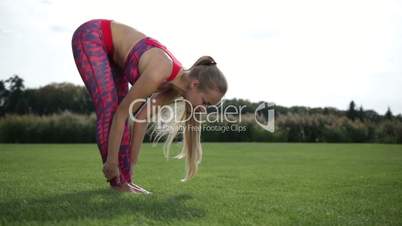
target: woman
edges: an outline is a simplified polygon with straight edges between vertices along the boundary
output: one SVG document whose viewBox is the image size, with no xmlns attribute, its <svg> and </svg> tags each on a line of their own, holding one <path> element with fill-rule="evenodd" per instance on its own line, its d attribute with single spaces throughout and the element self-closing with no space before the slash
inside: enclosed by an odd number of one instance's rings
<svg viewBox="0 0 402 226">
<path fill-rule="evenodd" d="M 190 69 L 184 69 L 181 64 L 166 47 L 156 40 L 133 28 L 113 20 L 99 19 L 94 19 L 81 24 L 74 33 L 72 39 L 72 48 L 76 65 L 94 104 L 97 118 L 96 133 L 96 139 L 103 163 L 103 173 L 114 190 L 138 193 L 149 193 L 144 189 L 132 182 L 132 170 L 137 162 L 140 147 L 147 129 L 148 123 L 142 123 L 136 120 L 131 124 L 129 118 L 129 111 L 134 112 L 137 119 L 145 119 L 151 106 L 153 107 L 172 104 L 179 96 L 191 104 L 193 108 L 218 103 L 227 91 L 227 83 L 225 77 L 217 67 L 212 57 L 204 56 L 198 59 Z M 200 130 L 189 129 L 190 125 L 200 128 L 199 122 L 192 116 L 186 123 L 183 137 L 184 141 L 182 151 L 177 157 L 186 157 L 186 176 L 183 180 L 187 180 L 196 174 L 198 165 L 201 160 L 202 152 L 200 141 Z M 165 153 L 169 153 L 169 147 L 178 130 L 170 130 L 165 146 Z M 148 101 L 144 104 L 133 102 L 148 97 L 153 101 Z M 190 115 L 188 106 L 182 117 Z M 128 90 L 128 82 L 133 86 Z"/>
</svg>

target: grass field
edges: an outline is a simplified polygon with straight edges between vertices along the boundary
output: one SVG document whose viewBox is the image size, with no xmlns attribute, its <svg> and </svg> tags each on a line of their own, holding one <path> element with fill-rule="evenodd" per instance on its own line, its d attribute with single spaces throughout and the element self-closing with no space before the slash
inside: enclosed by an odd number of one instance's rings
<svg viewBox="0 0 402 226">
<path fill-rule="evenodd" d="M 147 144 L 143 148 L 136 171 L 135 181 L 154 193 L 149 196 L 126 193 L 119 193 L 109 190 L 101 172 L 101 159 L 95 144 L 23 145 L 0 144 L 0 224 L 6 225 L 188 225 L 402 225 L 402 145 L 361 144 L 277 144 L 249 143 L 204 143 L 204 157 L 198 176 L 188 183 L 179 182 L 184 174 L 184 162 L 180 160 L 164 160 L 160 146 L 153 148 Z"/>
</svg>

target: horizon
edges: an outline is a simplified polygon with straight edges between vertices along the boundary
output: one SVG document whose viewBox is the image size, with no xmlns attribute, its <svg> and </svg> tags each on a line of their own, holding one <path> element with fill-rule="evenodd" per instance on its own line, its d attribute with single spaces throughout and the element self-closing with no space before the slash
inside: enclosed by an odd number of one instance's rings
<svg viewBox="0 0 402 226">
<path fill-rule="evenodd" d="M 355 101 L 353 100 L 350 100 L 345 109 L 340 108 L 333 106 L 321 106 L 313 107 L 305 105 L 296 105 L 288 106 L 280 104 L 274 103 L 273 102 L 274 106 L 276 106 L 288 108 L 300 107 L 312 109 L 318 109 L 316 108 L 323 109 L 328 108 L 333 109 L 337 111 L 347 111 L 350 103 L 353 101 L 355 104 L 355 110 L 358 111 L 360 107 L 362 107 L 364 111 L 373 111 L 380 115 L 385 115 L 386 112 L 382 114 L 374 109 L 366 108 Z M 82 84 L 75 84 L 67 81 L 64 82 L 55 82 L 36 87 L 26 87 L 24 84 L 24 89 L 39 89 L 48 85 L 57 84 L 70 84 L 72 85 L 84 87 L 84 85 Z M 254 101 L 246 98 L 238 97 L 233 97 L 227 98 L 225 97 L 221 100 L 231 100 L 235 99 L 238 100 L 251 102 L 253 104 L 257 104 L 262 102 L 266 102 L 267 101 L 260 100 Z M 402 116 L 402 114 L 400 113 L 395 113 L 392 109 L 392 107 L 389 108 L 394 116 Z M 217 104 L 218 107 L 221 104 Z"/>
</svg>

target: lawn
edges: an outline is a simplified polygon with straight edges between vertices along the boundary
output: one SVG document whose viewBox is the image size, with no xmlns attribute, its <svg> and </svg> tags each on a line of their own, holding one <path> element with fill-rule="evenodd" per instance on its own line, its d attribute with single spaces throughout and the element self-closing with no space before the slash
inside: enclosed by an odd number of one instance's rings
<svg viewBox="0 0 402 226">
<path fill-rule="evenodd" d="M 135 179 L 136 183 L 153 192 L 150 196 L 110 191 L 101 171 L 101 159 L 95 144 L 0 144 L 0 225 L 126 225 L 300 225 L 402 225 L 402 145 L 362 144 L 300 144 L 234 143 L 206 143 L 204 147 L 204 156 L 199 173 L 194 179 L 186 183 L 179 181 L 184 175 L 184 160 L 165 160 L 160 146 L 152 147 L 148 144 L 144 145 L 136 168 Z"/>
</svg>

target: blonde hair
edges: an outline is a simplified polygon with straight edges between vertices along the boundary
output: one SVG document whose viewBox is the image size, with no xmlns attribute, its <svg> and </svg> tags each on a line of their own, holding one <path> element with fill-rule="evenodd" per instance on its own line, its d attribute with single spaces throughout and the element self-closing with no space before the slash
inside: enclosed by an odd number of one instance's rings
<svg viewBox="0 0 402 226">
<path fill-rule="evenodd" d="M 180 153 L 172 158 L 181 159 L 185 157 L 186 162 L 185 165 L 185 176 L 181 181 L 186 182 L 198 173 L 198 165 L 201 163 L 203 150 L 201 144 L 201 127 L 199 114 L 192 114 L 192 118 L 188 118 L 191 114 L 183 96 L 175 99 L 174 103 L 170 104 L 168 108 L 160 108 L 162 110 L 153 115 L 152 123 L 147 132 L 151 131 L 150 136 L 155 138 L 153 139 L 154 146 L 161 138 L 166 138 L 163 147 L 164 156 L 168 159 L 170 158 L 170 151 L 173 142 L 178 134 L 182 134 L 182 147 Z M 227 82 L 223 74 L 218 68 L 214 59 L 209 56 L 202 56 L 195 62 L 191 68 L 187 70 L 191 79 L 196 79 L 200 82 L 198 88 L 203 91 L 211 89 L 217 90 L 224 95 L 227 90 Z"/>
</svg>

